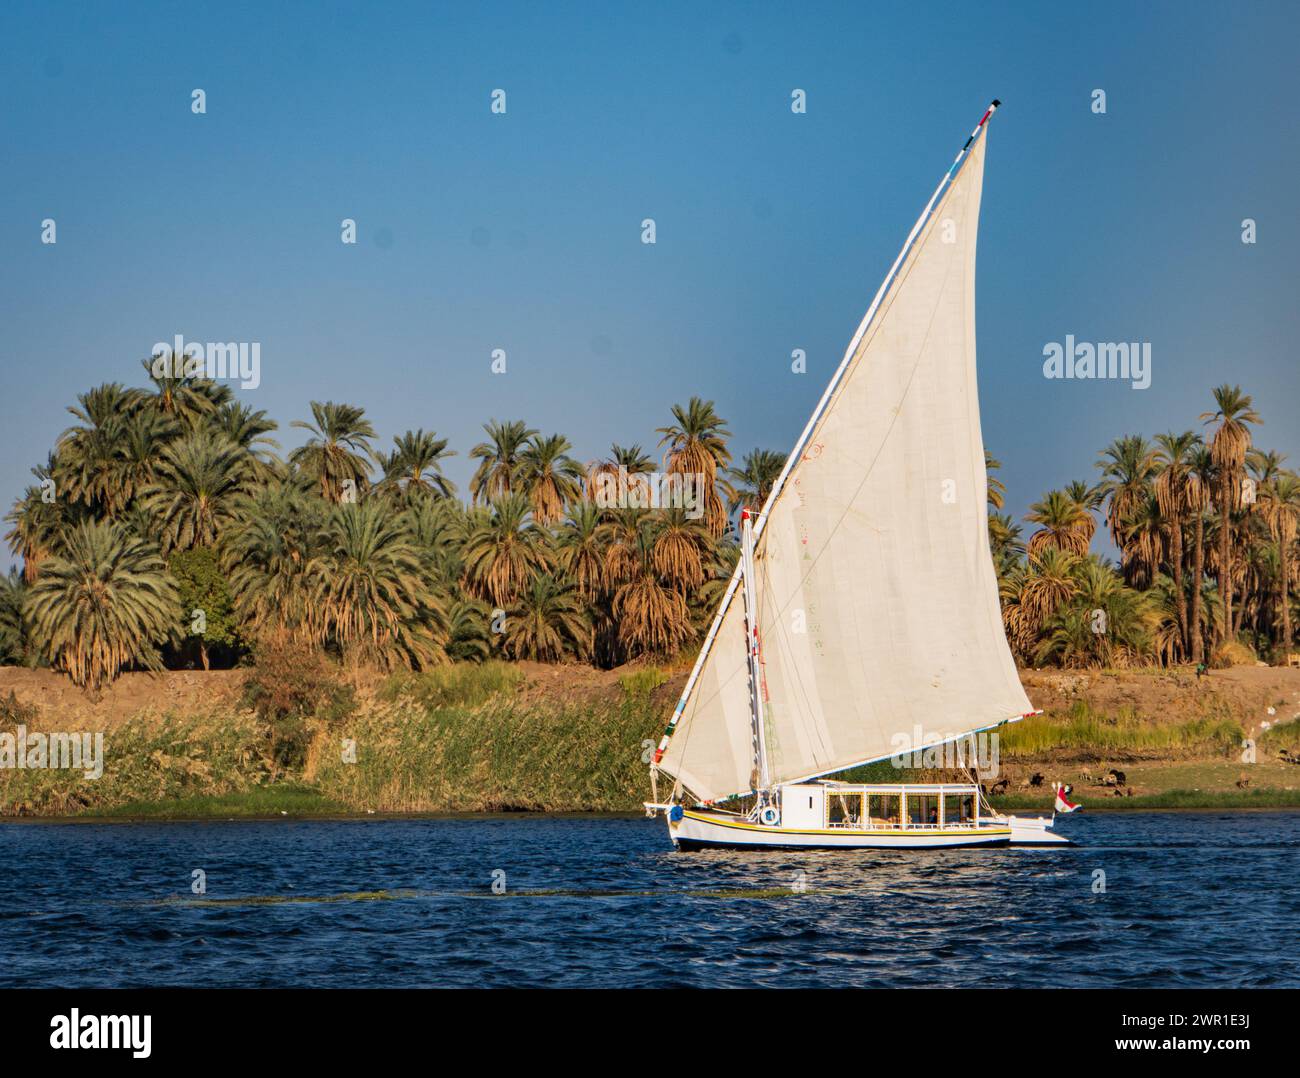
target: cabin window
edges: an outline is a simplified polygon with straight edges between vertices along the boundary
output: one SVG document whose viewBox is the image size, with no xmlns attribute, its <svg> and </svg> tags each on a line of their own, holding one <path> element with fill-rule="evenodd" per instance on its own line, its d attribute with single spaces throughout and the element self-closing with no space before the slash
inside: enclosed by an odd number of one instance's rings
<svg viewBox="0 0 1300 1078">
<path fill-rule="evenodd" d="M 875 828 L 894 827 L 899 826 L 901 796 L 897 794 L 881 794 L 873 793 L 868 795 L 868 809 L 870 826 Z"/>
<path fill-rule="evenodd" d="M 827 792 L 827 821 L 829 827 L 861 827 L 863 794 L 859 792 Z"/>
<path fill-rule="evenodd" d="M 974 798 L 972 794 L 965 794 L 947 793 L 943 798 L 945 823 L 950 826 L 959 826 L 970 825 L 974 823 Z"/>
<path fill-rule="evenodd" d="M 909 793 L 907 797 L 907 811 L 909 826 L 921 827 L 926 826 L 939 826 L 939 794 L 915 794 Z"/>
</svg>

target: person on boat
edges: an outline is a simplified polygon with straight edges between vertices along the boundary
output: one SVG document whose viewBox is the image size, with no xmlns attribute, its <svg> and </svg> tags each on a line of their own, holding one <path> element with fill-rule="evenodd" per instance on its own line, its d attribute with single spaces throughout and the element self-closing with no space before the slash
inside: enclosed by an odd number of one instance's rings
<svg viewBox="0 0 1300 1078">
<path fill-rule="evenodd" d="M 939 822 L 938 811 L 938 806 L 932 806 L 930 812 L 929 823 L 936 826 Z"/>
</svg>

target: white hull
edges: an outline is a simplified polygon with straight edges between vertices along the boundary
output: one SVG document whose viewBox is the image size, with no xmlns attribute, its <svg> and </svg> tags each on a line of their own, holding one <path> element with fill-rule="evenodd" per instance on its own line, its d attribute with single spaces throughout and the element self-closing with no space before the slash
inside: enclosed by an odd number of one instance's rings
<svg viewBox="0 0 1300 1078">
<path fill-rule="evenodd" d="M 679 850 L 711 847 L 752 848 L 930 849 L 975 846 L 1007 846 L 1012 840 L 1012 827 L 992 820 L 976 827 L 861 829 L 845 828 L 792 828 L 762 825 L 737 815 L 688 809 L 682 812 L 679 820 L 668 819 L 670 838 Z"/>
<path fill-rule="evenodd" d="M 995 821 L 1011 827 L 1011 846 L 1070 846 L 1075 845 L 1071 840 L 1053 832 L 1054 818 L 1021 818 L 1014 816 L 1007 817 L 993 817 Z"/>
</svg>

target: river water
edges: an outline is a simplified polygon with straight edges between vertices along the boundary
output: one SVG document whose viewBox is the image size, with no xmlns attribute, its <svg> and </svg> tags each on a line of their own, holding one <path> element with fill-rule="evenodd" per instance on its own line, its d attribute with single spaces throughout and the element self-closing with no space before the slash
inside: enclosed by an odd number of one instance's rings
<svg viewBox="0 0 1300 1078">
<path fill-rule="evenodd" d="M 1300 986 L 1300 813 L 1273 813 L 1082 813 L 1060 821 L 1059 830 L 1082 843 L 1078 848 L 879 852 L 673 852 L 662 820 L 525 816 L 402 820 L 0 825 L 0 986 L 682 986 Z"/>
</svg>

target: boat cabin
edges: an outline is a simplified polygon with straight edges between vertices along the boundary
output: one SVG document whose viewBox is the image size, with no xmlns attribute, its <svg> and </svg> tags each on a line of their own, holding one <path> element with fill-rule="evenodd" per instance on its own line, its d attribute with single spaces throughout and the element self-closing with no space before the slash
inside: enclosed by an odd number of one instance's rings
<svg viewBox="0 0 1300 1078">
<path fill-rule="evenodd" d="M 832 782 L 818 782 L 781 786 L 781 825 L 788 828 L 874 830 L 937 830 L 955 828 L 976 828 L 980 826 L 978 787 L 972 784 L 847 784 Z"/>
</svg>

